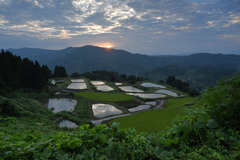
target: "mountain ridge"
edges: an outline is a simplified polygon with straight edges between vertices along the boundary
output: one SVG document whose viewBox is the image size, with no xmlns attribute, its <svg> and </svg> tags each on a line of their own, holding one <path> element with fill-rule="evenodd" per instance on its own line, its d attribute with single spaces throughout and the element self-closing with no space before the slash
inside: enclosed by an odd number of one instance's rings
<svg viewBox="0 0 240 160">
<path fill-rule="evenodd" d="M 205 69 L 221 74 L 218 77 L 229 75 L 237 71 L 240 65 L 240 55 L 235 55 L 231 54 L 227 55 L 219 53 L 220 54 L 204 53 L 198 53 L 186 56 L 164 56 L 160 57 L 152 56 L 141 54 L 134 54 L 124 50 L 120 50 L 111 48 L 106 48 L 88 45 L 81 47 L 68 47 L 64 49 L 60 50 L 56 50 L 34 49 L 30 48 L 18 49 L 13 49 L 9 50 L 14 53 L 13 54 L 27 57 L 31 60 L 38 60 L 40 64 L 47 64 L 52 71 L 56 65 L 61 65 L 65 67 L 69 75 L 75 72 L 81 73 L 90 72 L 96 70 L 104 70 L 117 72 L 121 74 L 144 76 L 146 75 L 151 80 L 156 80 L 157 78 L 162 79 L 166 78 L 165 71 L 161 71 L 162 66 L 163 67 L 175 65 L 173 69 L 178 70 L 178 68 L 186 68 L 187 72 L 180 72 L 183 74 L 178 77 L 184 77 L 184 79 L 190 79 L 186 75 L 194 71 L 194 72 L 190 77 L 194 75 L 203 76 L 209 75 L 205 72 L 201 71 Z M 211 77 L 212 81 L 216 81 L 220 79 L 218 79 Z M 199 71 L 205 74 L 194 74 Z M 228 69 L 230 74 L 226 74 Z M 164 75 L 162 78 L 158 75 Z M 225 70 L 224 74 L 221 70 Z M 170 75 L 172 71 L 169 70 Z"/>
</svg>

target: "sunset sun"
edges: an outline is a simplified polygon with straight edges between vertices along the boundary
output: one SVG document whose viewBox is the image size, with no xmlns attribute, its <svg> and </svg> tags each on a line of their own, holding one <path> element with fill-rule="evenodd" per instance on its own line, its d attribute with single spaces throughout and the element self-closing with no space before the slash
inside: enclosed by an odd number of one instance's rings
<svg viewBox="0 0 240 160">
<path fill-rule="evenodd" d="M 111 43 L 102 43 L 100 44 L 94 44 L 97 46 L 108 49 L 111 49 L 115 46 Z"/>
<path fill-rule="evenodd" d="M 107 44 L 109 45 L 104 46 L 104 48 L 110 49 L 114 46 Z"/>
</svg>

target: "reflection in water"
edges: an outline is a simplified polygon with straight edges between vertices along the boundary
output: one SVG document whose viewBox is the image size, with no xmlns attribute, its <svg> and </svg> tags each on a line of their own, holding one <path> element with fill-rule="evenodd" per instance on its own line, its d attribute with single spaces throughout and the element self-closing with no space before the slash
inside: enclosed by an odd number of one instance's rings
<svg viewBox="0 0 240 160">
<path fill-rule="evenodd" d="M 98 85 L 94 87 L 97 87 L 97 90 L 102 91 L 110 91 L 115 90 L 113 88 L 107 85 Z"/>
<path fill-rule="evenodd" d="M 94 116 L 102 118 L 101 117 L 111 116 L 110 115 L 122 114 L 122 111 L 116 108 L 112 105 L 106 104 L 93 104 L 92 107 L 92 111 L 93 109 Z"/>
<path fill-rule="evenodd" d="M 167 88 L 164 86 L 160 85 L 148 82 L 144 83 L 142 83 L 141 86 L 147 87 L 160 88 Z"/>
<path fill-rule="evenodd" d="M 162 98 L 167 96 L 162 94 L 158 94 L 144 93 L 127 93 L 127 94 L 140 97 L 141 98 L 151 98 L 149 99 L 154 98 Z"/>
<path fill-rule="evenodd" d="M 94 85 L 103 85 L 106 84 L 102 81 L 92 81 L 90 82 Z"/>
<path fill-rule="evenodd" d="M 86 83 L 72 83 L 66 88 L 71 89 L 87 89 Z"/>
<path fill-rule="evenodd" d="M 60 99 L 56 98 L 53 98 L 55 99 L 49 99 L 48 106 L 48 108 L 52 110 L 53 108 L 53 112 L 56 113 L 62 111 L 73 111 L 76 105 L 77 105 L 77 101 L 72 99 L 58 98 Z"/>
<path fill-rule="evenodd" d="M 151 106 L 149 105 L 141 105 L 137 106 L 138 107 L 127 109 L 131 112 L 133 112 L 143 110 L 149 109 Z"/>
<path fill-rule="evenodd" d="M 144 92 L 144 91 L 131 86 L 120 86 L 119 88 L 126 92 Z"/>
<path fill-rule="evenodd" d="M 59 124 L 60 127 L 75 128 L 79 126 L 75 123 L 68 120 L 62 120 Z"/>
<path fill-rule="evenodd" d="M 76 83 L 84 83 L 85 82 L 84 79 L 72 79 L 71 82 Z"/>
<path fill-rule="evenodd" d="M 114 84 L 118 86 L 123 85 L 123 83 L 116 83 Z"/>
<path fill-rule="evenodd" d="M 171 96 L 178 97 L 177 93 L 176 93 L 172 91 L 162 89 L 158 89 L 160 90 L 156 91 L 156 93 L 161 93 L 166 94 Z"/>
<path fill-rule="evenodd" d="M 56 82 L 55 80 L 51 80 L 51 84 L 54 84 L 55 86 Z"/>
<path fill-rule="evenodd" d="M 150 102 L 145 102 L 145 104 L 152 105 L 154 105 L 152 106 L 156 105 L 156 101 L 148 101 Z"/>
</svg>

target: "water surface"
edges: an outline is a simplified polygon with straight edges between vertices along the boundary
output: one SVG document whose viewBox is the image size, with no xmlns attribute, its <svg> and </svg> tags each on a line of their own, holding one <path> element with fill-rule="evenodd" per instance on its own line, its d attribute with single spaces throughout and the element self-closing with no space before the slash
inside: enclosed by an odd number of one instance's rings
<svg viewBox="0 0 240 160">
<path fill-rule="evenodd" d="M 117 86 L 123 85 L 123 83 L 115 83 L 116 87 Z"/>
<path fill-rule="evenodd" d="M 148 101 L 150 102 L 145 102 L 145 104 L 150 105 L 154 105 L 152 106 L 156 105 L 157 102 L 155 101 Z"/>
<path fill-rule="evenodd" d="M 59 124 L 59 125 L 61 128 L 64 127 L 71 128 L 75 128 L 79 126 L 75 123 L 68 120 L 62 120 Z"/>
<path fill-rule="evenodd" d="M 50 109 L 55 113 L 62 111 L 73 111 L 77 104 L 77 101 L 73 99 L 59 98 L 52 98 L 54 99 L 49 99 L 47 106 Z"/>
<path fill-rule="evenodd" d="M 127 92 L 145 92 L 143 90 L 136 88 L 132 86 L 120 86 L 119 88 L 124 91 Z"/>
<path fill-rule="evenodd" d="M 116 108 L 112 105 L 108 104 L 93 104 L 92 107 L 93 113 L 95 117 L 99 117 L 100 118 L 109 116 L 118 114 L 122 114 L 122 111 Z"/>
<path fill-rule="evenodd" d="M 85 82 L 84 79 L 71 79 L 71 82 L 76 83 L 84 83 Z"/>
<path fill-rule="evenodd" d="M 86 83 L 72 83 L 66 88 L 71 89 L 87 89 Z"/>
<path fill-rule="evenodd" d="M 92 81 L 90 82 L 94 85 L 103 85 L 106 84 L 102 81 Z"/>
<path fill-rule="evenodd" d="M 98 89 L 96 90 L 103 91 L 111 91 L 115 90 L 111 87 L 107 85 L 96 85 L 98 86 L 94 86 Z"/>
<path fill-rule="evenodd" d="M 161 93 L 172 96 L 177 97 L 178 97 L 178 94 L 172 91 L 167 90 L 163 89 L 158 89 L 160 90 L 156 91 L 156 93 Z"/>
<path fill-rule="evenodd" d="M 152 106 L 150 105 L 140 105 L 138 106 L 133 108 L 127 109 L 131 112 L 134 112 L 142 110 L 146 110 L 150 108 Z"/>
<path fill-rule="evenodd" d="M 167 88 L 165 86 L 152 83 L 148 82 L 144 82 L 146 83 L 142 83 L 141 86 L 147 87 L 160 88 Z"/>
<path fill-rule="evenodd" d="M 140 97 L 141 98 L 150 98 L 148 99 L 161 98 L 166 97 L 166 95 L 160 94 L 145 93 L 127 93 L 127 94 Z"/>
</svg>

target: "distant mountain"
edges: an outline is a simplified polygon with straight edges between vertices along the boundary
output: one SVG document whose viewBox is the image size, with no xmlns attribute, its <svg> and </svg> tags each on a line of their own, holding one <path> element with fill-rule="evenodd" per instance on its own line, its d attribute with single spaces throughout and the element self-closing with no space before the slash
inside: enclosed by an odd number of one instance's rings
<svg viewBox="0 0 240 160">
<path fill-rule="evenodd" d="M 62 65 L 67 69 L 68 74 L 72 74 L 73 72 L 77 72 L 81 73 L 88 72 L 95 70 L 102 70 L 113 71 L 130 75 L 131 74 L 147 76 L 151 79 L 164 79 L 166 75 L 171 75 L 173 70 L 176 75 L 185 79 L 188 79 L 193 76 L 198 76 L 201 72 L 200 70 L 204 68 L 211 73 L 217 73 L 212 75 L 218 78 L 227 75 L 224 73 L 232 73 L 236 71 L 240 65 L 240 55 L 227 55 L 219 54 L 201 53 L 185 56 L 152 56 L 137 54 L 133 54 L 129 52 L 123 50 L 109 49 L 93 46 L 85 46 L 83 47 L 70 47 L 65 49 L 59 50 L 55 50 L 35 49 L 31 48 L 13 49 L 8 49 L 14 54 L 19 55 L 22 57 L 27 57 L 32 60 L 38 60 L 40 64 L 46 64 L 53 70 L 55 65 Z M 187 74 L 193 70 L 196 74 Z M 202 76 L 211 75 L 203 73 Z M 221 72 L 221 70 L 226 70 L 226 72 Z M 178 70 L 183 70 L 181 72 Z M 218 74 L 220 76 L 215 76 Z M 161 72 L 165 72 L 164 74 Z M 186 76 L 189 75 L 190 77 Z"/>
</svg>

